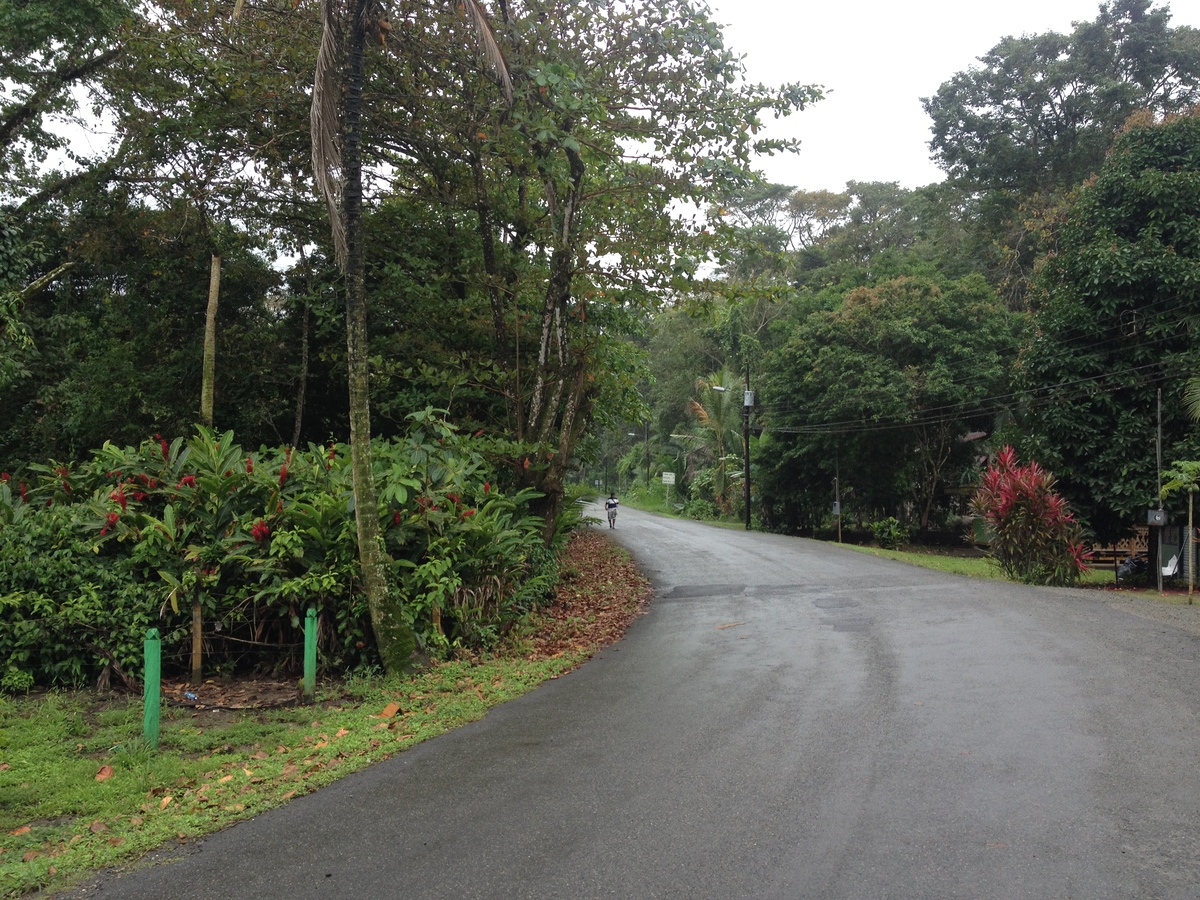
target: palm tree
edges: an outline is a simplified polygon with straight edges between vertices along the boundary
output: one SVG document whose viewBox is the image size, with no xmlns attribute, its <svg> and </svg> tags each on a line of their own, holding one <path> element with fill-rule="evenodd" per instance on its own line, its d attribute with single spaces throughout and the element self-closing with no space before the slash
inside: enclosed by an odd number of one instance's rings
<svg viewBox="0 0 1200 900">
<path fill-rule="evenodd" d="M 736 376 L 727 369 L 696 380 L 697 397 L 688 401 L 687 410 L 697 423 L 694 441 L 702 452 L 710 458 L 714 467 L 713 488 L 715 503 L 725 515 L 732 511 L 732 483 L 737 474 L 729 471 L 730 462 L 736 463 L 740 454 L 727 452 L 741 443 L 741 405 L 737 402 L 740 397 Z"/>
<path fill-rule="evenodd" d="M 323 31 L 315 69 L 311 111 L 312 157 L 316 185 L 327 205 L 336 257 L 345 280 L 351 459 L 360 565 L 376 642 L 386 668 L 391 672 L 406 668 L 416 647 L 412 629 L 404 620 L 399 599 L 388 597 L 370 445 L 369 366 L 365 286 L 364 231 L 362 209 L 362 99 L 365 53 L 368 35 L 384 40 L 389 29 L 381 0 L 322 0 Z M 512 84 L 494 33 L 478 0 L 456 0 L 475 28 L 480 48 L 509 102 L 512 98 Z"/>
<path fill-rule="evenodd" d="M 1163 498 L 1176 491 L 1184 488 L 1188 493 L 1188 541 L 1187 545 L 1188 573 L 1188 605 L 1193 603 L 1195 555 L 1195 534 L 1193 514 L 1194 498 L 1197 491 L 1200 487 L 1200 461 L 1176 461 L 1171 468 L 1163 473 L 1167 480 L 1160 493 Z"/>
</svg>

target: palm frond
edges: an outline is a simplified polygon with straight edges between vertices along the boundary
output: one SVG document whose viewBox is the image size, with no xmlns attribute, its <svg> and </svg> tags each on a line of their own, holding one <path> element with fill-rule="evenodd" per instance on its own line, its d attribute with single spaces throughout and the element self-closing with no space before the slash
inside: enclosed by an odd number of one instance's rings
<svg viewBox="0 0 1200 900">
<path fill-rule="evenodd" d="M 340 268 L 345 269 L 348 253 L 348 249 L 341 207 L 342 192 L 341 159 L 338 120 L 339 70 L 338 59 L 338 34 L 334 0 L 324 0 L 322 7 L 323 29 L 315 68 L 310 119 L 314 181 L 318 193 L 325 201 L 328 212 L 335 255 Z"/>
<path fill-rule="evenodd" d="M 499 81 L 507 101 L 511 104 L 513 100 L 513 87 L 508 68 L 497 39 L 485 12 L 477 0 L 461 0 L 460 7 L 464 15 L 475 29 L 480 49 L 487 64 L 493 71 Z"/>
<path fill-rule="evenodd" d="M 1188 381 L 1186 385 L 1183 399 L 1189 415 L 1194 421 L 1200 421 L 1200 375 L 1194 375 Z"/>
</svg>

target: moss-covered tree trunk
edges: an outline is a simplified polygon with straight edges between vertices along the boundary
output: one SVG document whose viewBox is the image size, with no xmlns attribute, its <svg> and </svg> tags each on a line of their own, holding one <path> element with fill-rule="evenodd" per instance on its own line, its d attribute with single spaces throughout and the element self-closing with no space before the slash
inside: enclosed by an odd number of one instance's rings
<svg viewBox="0 0 1200 900">
<path fill-rule="evenodd" d="M 369 360 L 362 205 L 361 116 L 367 13 L 365 0 L 355 0 L 350 5 L 343 132 L 344 139 L 342 157 L 343 197 L 342 217 L 346 238 L 345 290 L 346 301 L 351 463 L 360 567 L 377 646 L 386 669 L 393 673 L 409 666 L 416 645 L 413 633 L 402 616 L 401 599 L 389 590 L 382 545 L 371 447 Z"/>
</svg>

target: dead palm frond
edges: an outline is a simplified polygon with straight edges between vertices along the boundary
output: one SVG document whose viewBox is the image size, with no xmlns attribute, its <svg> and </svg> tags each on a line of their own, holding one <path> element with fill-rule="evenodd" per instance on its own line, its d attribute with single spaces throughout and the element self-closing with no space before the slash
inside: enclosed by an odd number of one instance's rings
<svg viewBox="0 0 1200 900">
<path fill-rule="evenodd" d="M 315 184 L 318 193 L 325 201 L 328 211 L 335 254 L 339 267 L 345 269 L 348 251 L 341 206 L 342 194 L 341 159 L 339 133 L 339 32 L 335 8 L 336 0 L 322 0 L 322 32 L 315 69 L 310 116 L 312 147 L 311 151 Z"/>
<path fill-rule="evenodd" d="M 499 82 L 507 102 L 511 104 L 514 98 L 512 81 L 498 41 L 485 12 L 477 0 L 461 0 L 460 9 L 473 27 L 476 33 L 480 50 L 486 63 L 493 72 Z"/>
</svg>

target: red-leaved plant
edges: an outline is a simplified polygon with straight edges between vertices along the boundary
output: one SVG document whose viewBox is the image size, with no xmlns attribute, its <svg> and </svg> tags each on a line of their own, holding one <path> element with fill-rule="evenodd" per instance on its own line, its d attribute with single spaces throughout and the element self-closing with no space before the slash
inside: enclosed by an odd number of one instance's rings
<svg viewBox="0 0 1200 900">
<path fill-rule="evenodd" d="M 1087 553 L 1082 541 L 1082 530 L 1065 499 L 1054 490 L 1055 478 L 1035 462 L 1020 466 L 1013 447 L 1007 446 L 997 454 L 995 462 L 984 474 L 972 502 L 972 511 L 985 519 L 989 529 L 991 554 L 1007 577 L 1030 584 L 1065 585 L 1075 583 L 1087 569 Z"/>
</svg>

